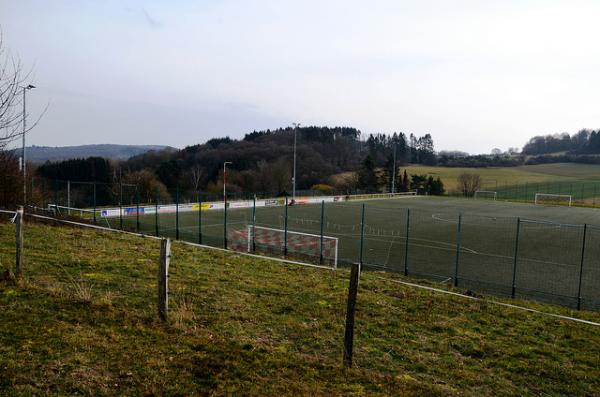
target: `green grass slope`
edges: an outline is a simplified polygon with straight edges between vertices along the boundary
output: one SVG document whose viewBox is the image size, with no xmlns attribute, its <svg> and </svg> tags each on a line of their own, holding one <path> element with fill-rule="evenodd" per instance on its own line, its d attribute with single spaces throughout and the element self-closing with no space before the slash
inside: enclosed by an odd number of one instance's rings
<svg viewBox="0 0 600 397">
<path fill-rule="evenodd" d="M 169 322 L 160 324 L 155 313 L 155 276 L 159 245 L 157 240 L 77 229 L 26 224 L 25 281 L 0 281 L 0 395 L 253 395 L 260 396 L 301 395 L 469 395 L 473 396 L 510 395 L 600 395 L 600 328 L 406 286 L 393 282 L 398 276 L 364 271 L 359 288 L 355 340 L 355 368 L 348 370 L 342 367 L 342 346 L 348 275 L 347 270 L 331 271 L 273 262 L 175 244 L 172 256 L 170 281 L 171 297 Z M 0 223 L 0 268 L 13 267 L 14 225 Z M 566 309 L 535 304 L 535 308 L 571 315 Z M 600 314 L 583 312 L 576 314 L 599 322 Z"/>
</svg>

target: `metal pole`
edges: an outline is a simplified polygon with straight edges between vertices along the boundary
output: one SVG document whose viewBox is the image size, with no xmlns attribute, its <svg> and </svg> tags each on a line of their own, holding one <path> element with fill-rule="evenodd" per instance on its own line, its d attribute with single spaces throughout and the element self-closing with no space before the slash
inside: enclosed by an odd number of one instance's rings
<svg viewBox="0 0 600 397">
<path fill-rule="evenodd" d="M 123 220 L 122 211 L 123 213 L 122 204 L 122 182 L 120 181 L 119 187 L 120 185 L 119 202 L 119 207 L 120 227 L 121 231 L 123 228 Z"/>
<path fill-rule="evenodd" d="M 292 198 L 295 202 L 296 194 L 296 158 L 297 136 L 297 130 L 300 124 L 296 123 L 293 123 L 294 127 L 294 137 L 293 158 L 293 177 L 292 179 L 293 183 L 293 187 Z"/>
<path fill-rule="evenodd" d="M 58 180 L 56 179 L 54 179 L 54 183 L 55 207 L 55 215 L 58 215 Z"/>
<path fill-rule="evenodd" d="M 284 256 L 287 256 L 288 250 L 288 198 L 286 195 L 285 199 L 284 208 L 285 206 L 284 213 Z"/>
<path fill-rule="evenodd" d="M 23 205 L 26 206 L 26 146 L 26 92 L 27 88 L 23 86 L 23 120 L 22 143 L 22 156 L 23 178 Z"/>
<path fill-rule="evenodd" d="M 459 261 L 461 242 L 461 231 L 462 219 L 462 215 L 463 214 L 459 213 L 457 230 L 456 251 L 455 264 L 454 285 L 456 287 L 458 287 Z"/>
<path fill-rule="evenodd" d="M 323 245 L 324 241 L 324 219 L 325 201 L 323 200 L 322 199 L 321 208 L 320 230 L 320 251 L 319 262 L 322 266 L 323 262 L 323 253 L 324 249 Z"/>
<path fill-rule="evenodd" d="M 407 209 L 406 228 L 405 250 L 404 267 L 404 275 L 408 277 L 408 261 L 409 241 L 410 221 L 410 209 Z"/>
<path fill-rule="evenodd" d="M 231 164 L 231 162 L 225 161 L 223 164 L 223 191 L 224 213 L 224 221 L 223 236 L 224 248 L 227 249 L 228 242 L 227 239 L 227 204 L 226 183 L 226 168 L 227 164 Z"/>
<path fill-rule="evenodd" d="M 159 199 L 160 197 L 159 190 L 157 187 L 156 192 L 155 211 L 155 234 L 158 238 L 159 234 Z"/>
<path fill-rule="evenodd" d="M 176 240 L 179 240 L 179 188 L 177 184 L 176 189 Z"/>
<path fill-rule="evenodd" d="M 139 216 L 140 210 L 140 199 L 139 190 L 136 184 L 136 232 L 138 232 L 139 234 L 140 228 L 140 220 Z"/>
<path fill-rule="evenodd" d="M 96 182 L 93 182 L 93 223 L 95 224 L 97 223 L 96 214 L 97 199 L 96 196 Z"/>
<path fill-rule="evenodd" d="M 224 249 L 227 249 L 228 244 L 227 233 L 227 201 L 225 197 L 224 204 L 224 216 L 223 235 L 223 241 Z"/>
<path fill-rule="evenodd" d="M 252 252 L 255 252 L 256 248 L 255 234 L 256 222 L 256 195 L 254 195 L 253 199 L 253 203 L 252 222 Z"/>
<path fill-rule="evenodd" d="M 68 215 L 71 215 L 71 209 L 70 192 L 70 180 L 67 180 L 67 211 Z"/>
<path fill-rule="evenodd" d="M 395 193 L 395 187 L 396 169 L 396 143 L 394 143 L 393 162 L 392 182 L 392 187 L 391 189 L 392 193 Z"/>
<path fill-rule="evenodd" d="M 582 286 L 582 280 L 584 261 L 585 256 L 586 238 L 587 228 L 587 224 L 584 224 L 582 245 L 581 254 L 580 269 L 578 283 L 577 306 L 577 310 L 581 310 L 581 304 L 582 298 L 581 294 Z"/>
<path fill-rule="evenodd" d="M 515 243 L 514 255 L 513 268 L 512 283 L 511 298 L 515 299 L 516 289 L 516 274 L 517 268 L 518 252 L 519 242 L 520 226 L 520 222 L 521 224 L 520 218 L 517 218 L 517 227 Z"/>
<path fill-rule="evenodd" d="M 361 212 L 361 222 L 360 241 L 359 262 L 359 272 L 363 271 L 362 270 L 363 259 L 364 241 L 364 235 L 365 213 L 365 205 L 363 202 Z"/>
<path fill-rule="evenodd" d="M 198 243 L 202 245 L 202 198 L 201 193 L 202 192 L 198 191 Z"/>
</svg>

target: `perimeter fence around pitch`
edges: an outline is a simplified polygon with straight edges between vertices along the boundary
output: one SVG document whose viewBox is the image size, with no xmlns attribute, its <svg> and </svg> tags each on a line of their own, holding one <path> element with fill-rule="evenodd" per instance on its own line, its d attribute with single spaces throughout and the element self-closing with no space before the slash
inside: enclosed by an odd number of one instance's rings
<svg viewBox="0 0 600 397">
<path fill-rule="evenodd" d="M 600 226 L 551 223 L 512 217 L 497 217 L 454 212 L 442 209 L 436 211 L 402 208 L 402 198 L 373 202 L 350 201 L 284 206 L 285 198 L 274 198 L 265 206 L 256 206 L 256 201 L 247 200 L 244 208 L 234 208 L 242 202 L 230 201 L 226 210 L 207 203 L 204 195 L 197 192 L 173 190 L 155 197 L 144 197 L 144 204 L 134 188 L 129 187 L 117 196 L 120 209 L 116 217 L 102 217 L 100 209 L 89 211 L 62 210 L 61 215 L 82 216 L 89 221 L 104 226 L 188 241 L 221 248 L 228 248 L 238 231 L 247 231 L 250 226 L 279 229 L 284 233 L 302 233 L 337 238 L 337 265 L 345 265 L 361 262 L 365 269 L 399 272 L 405 275 L 432 279 L 476 292 L 538 300 L 581 309 L 600 310 Z M 268 254 L 323 265 L 323 254 L 319 255 L 319 246 L 313 256 L 295 257 L 283 238 L 281 247 L 271 247 Z M 141 208 L 155 207 L 154 213 L 145 213 Z"/>
</svg>

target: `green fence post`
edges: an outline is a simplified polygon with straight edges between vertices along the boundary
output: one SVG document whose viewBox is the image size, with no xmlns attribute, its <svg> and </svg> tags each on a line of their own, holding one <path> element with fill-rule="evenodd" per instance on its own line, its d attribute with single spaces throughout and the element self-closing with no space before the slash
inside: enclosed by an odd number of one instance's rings
<svg viewBox="0 0 600 397">
<path fill-rule="evenodd" d="M 405 248 L 404 267 L 404 275 L 408 277 L 408 259 L 409 241 L 410 221 L 410 209 L 407 209 L 406 228 Z"/>
<path fill-rule="evenodd" d="M 256 226 L 256 195 L 254 195 L 253 198 L 253 203 L 252 222 L 252 252 L 255 252 L 256 250 L 255 230 Z"/>
<path fill-rule="evenodd" d="M 585 187 L 585 183 L 582 183 L 581 196 L 581 201 L 583 205 L 584 202 Z"/>
<path fill-rule="evenodd" d="M 198 244 L 202 244 L 202 200 L 201 191 L 198 191 L 198 240 Z"/>
<path fill-rule="evenodd" d="M 288 198 L 286 195 L 284 205 L 285 206 L 284 213 L 284 256 L 287 256 L 288 250 Z"/>
<path fill-rule="evenodd" d="M 455 265 L 454 284 L 455 287 L 458 287 L 458 283 L 459 263 L 460 250 L 461 242 L 461 231 L 462 219 L 462 215 L 463 214 L 459 213 L 457 230 L 456 249 Z"/>
<path fill-rule="evenodd" d="M 225 194 L 224 196 L 224 216 L 223 235 L 223 243 L 224 249 L 227 249 L 228 245 L 227 230 L 227 198 Z"/>
<path fill-rule="evenodd" d="M 159 234 L 159 204 L 160 194 L 158 189 L 157 187 L 156 194 L 155 213 L 155 234 L 158 238 Z"/>
<path fill-rule="evenodd" d="M 359 261 L 359 275 L 361 271 L 362 272 L 363 263 L 364 247 L 364 237 L 365 215 L 365 203 L 362 204 L 361 215 L 361 223 L 360 240 Z"/>
<path fill-rule="evenodd" d="M 521 217 L 517 218 L 517 227 L 515 243 L 514 256 L 513 266 L 512 285 L 511 294 L 511 298 L 515 299 L 516 289 L 516 273 L 517 269 L 518 253 L 519 242 L 520 226 L 521 220 L 520 222 L 520 218 Z"/>
<path fill-rule="evenodd" d="M 176 233 L 176 240 L 179 240 L 179 188 L 177 184 L 176 189 Z"/>
<path fill-rule="evenodd" d="M 97 222 L 96 215 L 96 208 L 97 204 L 96 193 L 96 184 L 97 183 L 93 182 L 93 222 L 95 226 Z"/>
<path fill-rule="evenodd" d="M 123 210 L 122 205 L 122 196 L 123 198 L 122 191 L 122 184 L 120 180 L 119 185 L 120 188 L 119 193 L 119 213 L 120 225 L 120 229 L 123 230 L 123 218 L 122 214 Z"/>
<path fill-rule="evenodd" d="M 525 185 L 525 198 L 524 196 L 525 202 L 526 202 L 530 201 L 528 199 L 528 182 L 526 182 Z"/>
<path fill-rule="evenodd" d="M 140 208 L 140 199 L 139 190 L 136 184 L 136 232 L 140 233 L 140 220 L 139 216 Z"/>
<path fill-rule="evenodd" d="M 573 185 L 571 182 L 570 187 L 569 195 L 571 195 L 572 197 L 573 193 Z"/>
<path fill-rule="evenodd" d="M 55 208 L 55 215 L 58 215 L 58 180 L 56 179 L 54 180 L 54 184 Z"/>
<path fill-rule="evenodd" d="M 583 235 L 582 247 L 581 252 L 581 257 L 578 282 L 577 306 L 577 310 L 581 310 L 581 304 L 582 298 L 581 294 L 582 286 L 582 280 L 584 261 L 585 256 L 586 238 L 587 228 L 587 224 L 584 224 Z"/>
<path fill-rule="evenodd" d="M 593 207 L 597 206 L 596 205 L 596 198 L 597 190 L 597 186 L 595 183 L 594 188 L 594 192 L 593 203 Z"/>
<path fill-rule="evenodd" d="M 324 218 L 325 202 L 326 201 L 322 200 L 321 205 L 320 227 L 320 249 L 319 262 L 322 266 L 323 262 L 323 257 L 324 229 Z"/>
</svg>

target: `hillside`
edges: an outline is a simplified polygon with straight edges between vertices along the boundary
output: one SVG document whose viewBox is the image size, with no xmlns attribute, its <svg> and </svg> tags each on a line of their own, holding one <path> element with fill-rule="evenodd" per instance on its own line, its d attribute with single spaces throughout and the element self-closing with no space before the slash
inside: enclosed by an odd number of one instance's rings
<svg viewBox="0 0 600 397">
<path fill-rule="evenodd" d="M 90 145 L 68 146 L 57 147 L 39 146 L 30 146 L 26 148 L 27 152 L 27 160 L 36 163 L 42 163 L 48 161 L 58 161 L 77 158 L 97 157 L 101 157 L 118 160 L 125 160 L 131 157 L 145 153 L 152 150 L 160 150 L 169 148 L 168 146 L 152 145 L 127 145 L 105 144 L 94 144 Z M 20 150 L 16 148 L 16 154 L 20 156 Z"/>
<path fill-rule="evenodd" d="M 174 244 L 170 270 L 171 314 L 168 324 L 160 324 L 155 313 L 155 281 L 158 242 L 152 239 L 27 223 L 26 228 L 26 282 L 0 281 L 0 394 L 23 395 L 71 394 L 98 395 L 252 395 L 269 396 L 292 395 L 457 395 L 480 396 L 505 395 L 597 395 L 600 388 L 600 328 L 479 301 L 419 289 L 394 282 L 400 276 L 364 271 L 359 288 L 355 337 L 355 368 L 346 371 L 341 364 L 348 270 L 327 271 Z M 12 266 L 14 253 L 14 225 L 0 223 L 0 268 Z M 566 309 L 515 301 L 546 312 L 574 314 Z M 598 313 L 576 312 L 577 316 L 598 322 Z"/>
</svg>

